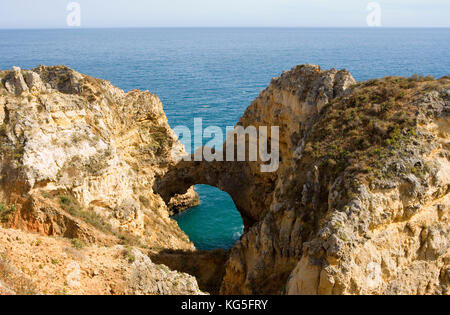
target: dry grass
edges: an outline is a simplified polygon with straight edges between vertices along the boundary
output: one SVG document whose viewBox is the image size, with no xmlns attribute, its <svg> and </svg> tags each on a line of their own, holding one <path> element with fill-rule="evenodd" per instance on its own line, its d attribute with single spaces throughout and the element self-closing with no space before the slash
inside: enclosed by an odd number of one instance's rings
<svg viewBox="0 0 450 315">
<path fill-rule="evenodd" d="M 378 80 L 372 80 L 358 84 L 353 92 L 349 97 L 337 99 L 328 106 L 314 128 L 305 150 L 306 158 L 317 163 L 323 172 L 331 176 L 335 176 L 345 170 L 349 171 L 356 177 L 367 180 L 371 177 L 389 177 L 391 174 L 381 172 L 383 165 L 382 161 L 397 154 L 407 145 L 413 142 L 417 137 L 417 121 L 418 109 L 413 103 L 415 97 L 427 90 L 436 89 L 449 82 L 445 78 L 441 82 L 435 81 L 430 77 L 415 76 L 411 78 L 389 77 Z"/>
<path fill-rule="evenodd" d="M 18 295 L 34 295 L 38 294 L 37 288 L 30 279 L 25 276 L 13 266 L 12 266 L 6 253 L 0 253 L 0 280 L 5 284 Z"/>
<path fill-rule="evenodd" d="M 69 195 L 59 195 L 59 201 L 60 205 L 64 210 L 68 212 L 73 216 L 82 220 L 93 227 L 107 234 L 113 235 L 119 239 L 121 245 L 128 246 L 133 246 L 143 248 L 147 247 L 141 243 L 140 238 L 129 233 L 125 231 L 119 231 L 114 229 L 102 216 L 98 214 L 92 209 L 83 209 L 76 199 Z"/>
</svg>

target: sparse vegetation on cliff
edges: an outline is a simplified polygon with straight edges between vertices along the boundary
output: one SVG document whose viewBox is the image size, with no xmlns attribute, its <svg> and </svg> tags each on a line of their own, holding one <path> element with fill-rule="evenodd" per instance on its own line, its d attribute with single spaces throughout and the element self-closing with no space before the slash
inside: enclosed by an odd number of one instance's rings
<svg viewBox="0 0 450 315">
<path fill-rule="evenodd" d="M 280 125 L 280 168 L 274 173 L 260 173 L 259 163 L 212 163 L 208 162 L 176 163 L 170 156 L 171 147 L 178 144 L 171 132 L 158 98 L 149 92 L 133 91 L 126 93 L 107 82 L 80 74 L 66 67 L 39 67 L 31 71 L 15 68 L 3 77 L 0 89 L 0 120 L 6 123 L 0 127 L 2 174 L 0 217 L 0 244 L 9 257 L 0 259 L 0 290 L 33 293 L 35 285 L 38 293 L 163 294 L 201 293 L 193 276 L 211 293 L 242 294 L 396 294 L 413 293 L 444 294 L 449 292 L 449 234 L 450 176 L 449 130 L 450 79 L 415 76 L 408 78 L 390 77 L 357 83 L 347 71 L 323 70 L 313 65 L 303 65 L 286 72 L 274 80 L 249 107 L 239 122 L 241 126 Z M 230 253 L 222 251 L 207 253 L 197 252 L 169 215 L 198 202 L 198 197 L 190 186 L 205 182 L 230 193 L 245 222 L 245 233 Z M 65 278 L 69 262 L 82 269 L 82 286 L 71 286 Z M 16 288 L 7 280 L 18 279 Z M 152 258 L 142 253 L 143 248 L 151 253 Z M 168 266 L 154 265 L 151 259 Z"/>
<path fill-rule="evenodd" d="M 83 220 L 87 223 L 104 232 L 110 232 L 112 229 L 110 225 L 106 223 L 104 219 L 94 211 L 92 210 L 85 211 L 75 199 L 71 197 L 62 194 L 59 198 L 60 203 L 63 209 L 64 209 L 72 215 Z"/>
<path fill-rule="evenodd" d="M 13 216 L 17 210 L 17 208 L 15 205 L 5 206 L 5 205 L 0 203 L 0 223 L 2 223 L 6 225 L 10 222 Z"/>
<path fill-rule="evenodd" d="M 349 176 L 356 180 L 371 183 L 375 183 L 385 179 L 394 179 L 397 175 L 386 161 L 401 158 L 407 148 L 419 147 L 423 137 L 417 129 L 418 119 L 422 109 L 415 104 L 415 99 L 424 94 L 429 87 L 425 82 L 433 82 L 433 86 L 437 90 L 450 87 L 450 80 L 444 78 L 439 81 L 433 81 L 433 77 L 424 77 L 414 76 L 410 78 L 391 77 L 360 83 L 354 86 L 351 95 L 333 100 L 324 110 L 314 127 L 305 149 L 305 158 L 309 157 L 313 163 L 319 165 L 321 173 L 326 173 L 335 176 L 347 169 Z M 412 165 L 406 165 L 407 169 L 415 175 L 419 175 L 431 169 L 424 163 Z"/>
<path fill-rule="evenodd" d="M 4 252 L 0 252 L 0 296 L 2 293 L 2 283 L 7 286 L 10 290 L 16 294 L 21 295 L 35 295 L 39 292 L 36 287 L 31 280 L 24 275 L 16 267 L 12 265 L 10 260 L 8 254 Z M 7 291 L 3 293 L 11 293 Z"/>
<path fill-rule="evenodd" d="M 0 194 L 5 206 L 0 207 L 0 228 L 13 228 L 25 230 L 37 256 L 49 248 L 48 242 L 41 242 L 41 237 L 68 238 L 63 241 L 64 249 L 47 259 L 40 256 L 39 266 L 31 266 L 35 273 L 48 273 L 50 268 L 59 280 L 63 279 L 67 262 L 65 254 L 84 262 L 86 251 L 95 254 L 115 246 L 125 246 L 130 255 L 107 258 L 119 266 L 126 261 L 129 282 L 114 289 L 116 293 L 123 292 L 150 294 L 177 292 L 200 293 L 195 281 L 191 282 L 191 278 L 171 271 L 157 274 L 158 281 L 165 284 L 157 288 L 152 285 L 157 281 L 151 277 L 137 284 L 133 277 L 146 277 L 146 271 L 158 269 L 136 249 L 163 246 L 175 249 L 194 249 L 193 245 L 175 222 L 169 218 L 166 204 L 151 190 L 156 175 L 166 172 L 169 165 L 174 163 L 170 154 L 171 147 L 178 144 L 170 128 L 158 97 L 146 91 L 133 90 L 127 93 L 113 86 L 109 82 L 80 74 L 65 66 L 40 66 L 32 70 L 25 70 L 15 67 L 10 71 L 1 71 L 0 100 L 0 159 L 2 167 L 2 182 Z M 44 293 L 74 293 L 74 288 L 60 283 L 54 285 L 48 283 Z M 0 241 L 3 245 L 17 242 L 2 235 Z M 181 277 L 180 286 L 172 286 L 171 277 Z M 102 283 L 98 289 L 103 294 L 113 294 L 112 289 L 105 291 Z M 21 260 L 14 255 L 13 263 L 22 264 Z M 190 193 L 183 200 L 194 199 Z M 3 288 L 0 278 L 0 295 Z M 83 290 L 91 290 L 85 286 Z"/>
</svg>

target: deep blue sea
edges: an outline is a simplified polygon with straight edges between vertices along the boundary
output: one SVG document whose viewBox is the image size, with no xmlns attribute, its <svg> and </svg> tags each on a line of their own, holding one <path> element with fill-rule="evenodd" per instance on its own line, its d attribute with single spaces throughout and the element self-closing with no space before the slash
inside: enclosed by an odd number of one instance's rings
<svg viewBox="0 0 450 315">
<path fill-rule="evenodd" d="M 78 29 L 56 30 L 0 30 L 0 69 L 8 69 L 14 66 L 33 68 L 40 64 L 51 65 L 64 64 L 80 72 L 111 81 L 115 85 L 125 90 L 137 88 L 151 91 L 161 98 L 171 126 L 183 125 L 192 126 L 194 117 L 202 117 L 204 125 L 233 126 L 249 104 L 269 83 L 271 78 L 298 64 L 311 63 L 320 65 L 324 68 L 347 68 L 358 81 L 390 75 L 410 76 L 415 73 L 439 77 L 450 74 L 450 29 L 432 29 L 342 28 L 338 29 L 322 28 L 171 28 L 154 29 Z M 212 187 L 198 186 L 197 190 L 202 198 L 202 204 L 176 218 L 183 229 L 199 249 L 231 248 L 239 238 L 243 228 L 241 218 L 229 196 Z"/>
</svg>

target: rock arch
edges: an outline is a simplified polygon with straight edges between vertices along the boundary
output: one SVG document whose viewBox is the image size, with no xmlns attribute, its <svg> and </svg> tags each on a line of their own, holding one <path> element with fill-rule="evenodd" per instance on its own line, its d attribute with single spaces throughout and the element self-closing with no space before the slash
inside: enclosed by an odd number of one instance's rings
<svg viewBox="0 0 450 315">
<path fill-rule="evenodd" d="M 207 162 L 183 161 L 172 168 L 162 177 L 155 181 L 154 191 L 160 195 L 167 204 L 174 195 L 186 193 L 193 185 L 207 185 L 215 187 L 229 194 L 234 202 L 244 221 L 245 228 L 247 229 L 261 219 L 262 210 L 266 208 L 271 202 L 273 189 L 274 191 L 275 181 L 266 181 L 258 173 L 253 171 L 254 167 L 257 167 L 255 163 L 241 162 Z"/>
<path fill-rule="evenodd" d="M 295 165 L 302 159 L 309 133 L 321 111 L 335 99 L 346 95 L 356 80 L 345 70 L 334 70 L 322 71 L 319 66 L 303 65 L 283 73 L 281 77 L 273 79 L 269 87 L 262 91 L 247 109 L 237 124 L 242 127 L 279 126 L 279 136 L 280 164 L 277 171 L 272 173 L 261 173 L 261 162 L 181 162 L 169 168 L 168 172 L 155 181 L 154 190 L 167 202 L 174 195 L 186 192 L 192 185 L 204 184 L 216 187 L 228 193 L 235 203 L 244 220 L 245 232 L 241 239 L 230 252 L 220 292 L 226 294 L 280 294 L 290 274 L 302 257 L 304 249 L 303 244 L 311 239 L 318 227 L 318 222 L 321 212 L 302 205 L 318 200 L 320 191 L 317 182 L 317 175 L 314 168 L 301 169 L 298 173 Z M 326 208 L 326 199 L 322 206 Z"/>
</svg>

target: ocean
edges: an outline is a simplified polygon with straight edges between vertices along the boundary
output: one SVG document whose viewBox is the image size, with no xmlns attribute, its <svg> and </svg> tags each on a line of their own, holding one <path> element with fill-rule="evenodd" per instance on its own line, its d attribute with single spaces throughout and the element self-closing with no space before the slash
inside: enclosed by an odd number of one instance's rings
<svg viewBox="0 0 450 315">
<path fill-rule="evenodd" d="M 64 64 L 80 72 L 111 81 L 115 85 L 125 90 L 139 89 L 148 90 L 160 97 L 171 126 L 185 125 L 192 128 L 194 118 L 203 118 L 203 126 L 233 126 L 253 99 L 269 84 L 272 77 L 279 76 L 283 70 L 288 70 L 297 65 L 307 63 L 318 64 L 323 68 L 347 68 L 358 81 L 392 75 L 410 76 L 414 73 L 438 77 L 450 74 L 450 29 L 422 28 L 261 28 L 149 28 L 145 29 L 78 29 L 44 30 L 0 30 L 0 69 L 9 69 L 14 65 L 28 70 L 40 64 L 51 65 Z M 199 249 L 231 248 L 241 236 L 243 229 L 242 220 L 229 195 L 210 186 L 197 186 L 197 190 L 201 196 L 202 204 L 176 217 L 179 224 Z"/>
</svg>

